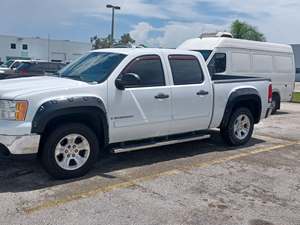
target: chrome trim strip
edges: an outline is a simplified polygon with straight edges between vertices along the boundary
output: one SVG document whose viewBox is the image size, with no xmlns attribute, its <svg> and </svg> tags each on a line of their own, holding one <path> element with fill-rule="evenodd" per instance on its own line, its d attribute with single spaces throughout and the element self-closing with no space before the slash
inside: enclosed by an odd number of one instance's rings
<svg viewBox="0 0 300 225">
<path fill-rule="evenodd" d="M 163 146 L 176 144 L 188 142 L 194 141 L 207 139 L 211 137 L 211 135 L 204 135 L 202 136 L 194 137 L 190 138 L 175 140 L 161 142 L 157 142 L 157 143 L 140 146 L 134 147 L 124 148 L 120 148 L 112 149 L 112 153 L 116 153 L 114 154 L 120 153 L 132 151 L 142 150 L 143 149 L 159 147 Z"/>
<path fill-rule="evenodd" d="M 32 135 L 16 136 L 0 135 L 0 143 L 4 145 L 10 152 L 10 153 L 14 155 L 31 154 L 36 154 L 38 151 L 40 140 L 40 135 Z"/>
</svg>

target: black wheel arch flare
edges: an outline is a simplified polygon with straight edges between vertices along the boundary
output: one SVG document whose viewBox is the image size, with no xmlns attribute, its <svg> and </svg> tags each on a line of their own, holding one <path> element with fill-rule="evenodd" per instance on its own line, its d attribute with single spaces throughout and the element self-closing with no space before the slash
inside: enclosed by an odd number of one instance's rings
<svg viewBox="0 0 300 225">
<path fill-rule="evenodd" d="M 56 118 L 63 116 L 67 116 L 73 114 L 80 113 L 87 114 L 87 116 L 91 115 L 99 115 L 102 123 L 103 128 L 103 132 L 105 144 L 108 144 L 109 140 L 108 133 L 108 126 L 107 115 L 105 106 L 103 102 L 100 98 L 87 96 L 85 97 L 72 97 L 61 99 L 54 99 L 46 102 L 41 105 L 37 111 L 33 119 L 31 133 L 42 134 L 45 130 L 49 122 Z"/>
<path fill-rule="evenodd" d="M 255 123 L 259 123 L 260 119 L 262 108 L 261 98 L 257 90 L 252 88 L 243 88 L 237 90 L 232 93 L 231 94 L 227 102 L 222 121 L 221 126 L 226 126 L 228 123 L 231 115 L 234 109 L 237 105 L 238 104 L 242 102 L 244 103 L 248 101 L 249 101 L 249 106 L 249 108 L 253 107 L 257 107 L 258 112 L 258 116 L 253 115 L 255 120 Z M 251 105 L 250 106 L 250 101 L 251 103 L 255 102 L 256 104 L 255 106 Z"/>
</svg>

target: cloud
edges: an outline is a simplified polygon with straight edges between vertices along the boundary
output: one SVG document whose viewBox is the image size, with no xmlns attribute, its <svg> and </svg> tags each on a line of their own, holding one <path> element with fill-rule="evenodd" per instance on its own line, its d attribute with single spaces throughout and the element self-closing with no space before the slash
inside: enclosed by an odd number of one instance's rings
<svg viewBox="0 0 300 225">
<path fill-rule="evenodd" d="M 141 22 L 139 23 L 133 27 L 133 29 L 130 33 L 131 36 L 135 39 L 137 43 L 141 44 L 148 40 L 149 38 L 149 33 L 155 30 L 155 28 L 148 23 L 146 22 Z"/>
<path fill-rule="evenodd" d="M 178 22 L 172 21 L 161 27 L 154 27 L 148 23 L 144 22 L 139 23 L 135 25 L 133 29 L 130 33 L 132 37 L 136 40 L 138 44 L 145 44 L 151 47 L 158 47 L 175 48 L 184 41 L 189 38 L 198 37 L 201 33 L 206 32 L 211 32 L 220 31 L 224 30 L 224 26 L 220 26 L 211 24 L 206 24 L 195 22 L 196 23 L 186 22 Z M 155 35 L 151 34 L 155 32 Z"/>
<path fill-rule="evenodd" d="M 250 23 L 257 27 L 260 31 L 264 33 L 269 41 L 285 43 L 292 43 L 299 42 L 300 31 L 297 27 L 300 20 L 300 2 L 297 0 L 279 0 L 275 1 L 269 0 L 212 0 L 208 2 L 205 0 L 192 0 L 188 1 L 174 0 L 161 1 L 161 7 L 165 8 L 165 14 L 172 19 L 162 26 L 153 27 L 153 25 L 145 21 L 141 22 L 134 26 L 131 34 L 136 37 L 138 42 L 147 44 L 151 46 L 175 47 L 185 39 L 198 36 L 203 32 L 230 30 L 229 29 L 231 22 L 235 19 L 239 19 Z M 151 34 L 156 31 L 161 31 L 154 38 Z"/>
<path fill-rule="evenodd" d="M 152 45 L 167 46 L 174 46 L 184 38 L 194 36 L 199 36 L 202 30 L 216 29 L 219 30 L 227 29 L 230 23 L 235 19 L 240 19 L 250 23 L 258 27 L 260 31 L 266 34 L 268 40 L 272 41 L 290 43 L 295 42 L 299 42 L 300 29 L 297 29 L 300 18 L 300 0 L 294 0 L 208 0 L 190 0 L 186 1 L 178 0 L 112 0 L 108 1 L 94 0 L 53 0 L 49 1 L 31 0 L 22 1 L 20 0 L 3 0 L 1 7 L 1 13 L 0 17 L 3 22 L 1 26 L 1 33 L 25 35 L 29 34 L 33 36 L 50 32 L 55 36 L 59 37 L 63 34 L 73 39 L 77 35 L 81 38 L 88 40 L 91 34 L 99 33 L 104 36 L 109 32 L 109 27 L 111 16 L 111 11 L 106 8 L 106 3 L 116 4 L 120 5 L 122 10 L 118 12 L 118 28 L 117 32 L 131 32 L 139 42 L 146 42 Z"/>
</svg>

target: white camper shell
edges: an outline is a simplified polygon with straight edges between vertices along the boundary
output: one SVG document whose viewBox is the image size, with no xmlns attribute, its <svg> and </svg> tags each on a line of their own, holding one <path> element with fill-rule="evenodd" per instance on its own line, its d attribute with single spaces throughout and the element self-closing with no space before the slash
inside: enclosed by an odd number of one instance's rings
<svg viewBox="0 0 300 225">
<path fill-rule="evenodd" d="M 291 101 L 295 83 L 295 65 L 292 47 L 288 45 L 263 42 L 252 41 L 220 37 L 210 37 L 206 38 L 197 38 L 188 40 L 181 44 L 177 49 L 191 50 L 200 52 L 205 59 L 212 75 L 237 75 L 262 77 L 271 79 L 273 84 L 273 101 L 274 109 L 276 110 L 280 108 L 280 101 Z"/>
</svg>

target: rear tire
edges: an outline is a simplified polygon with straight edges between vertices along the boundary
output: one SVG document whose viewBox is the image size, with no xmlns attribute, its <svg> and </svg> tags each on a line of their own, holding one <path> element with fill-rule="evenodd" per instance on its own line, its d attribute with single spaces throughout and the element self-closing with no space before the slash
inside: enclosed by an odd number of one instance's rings
<svg viewBox="0 0 300 225">
<path fill-rule="evenodd" d="M 68 179 L 73 178 L 80 177 L 86 174 L 92 167 L 98 158 L 99 150 L 99 143 L 96 135 L 90 128 L 83 124 L 77 123 L 68 123 L 62 125 L 48 133 L 46 138 L 44 138 L 44 143 L 43 148 L 41 154 L 41 160 L 42 164 L 47 172 L 52 176 L 57 179 Z"/>
<path fill-rule="evenodd" d="M 272 113 L 271 113 L 272 115 L 276 114 L 276 113 L 279 108 L 280 103 L 280 99 L 278 95 L 277 94 L 273 94 L 272 103 Z"/>
<path fill-rule="evenodd" d="M 221 134 L 224 140 L 231 146 L 238 146 L 246 144 L 251 138 L 253 133 L 254 127 L 254 120 L 253 116 L 251 112 L 248 108 L 237 108 L 232 114 L 229 120 L 228 124 L 223 127 L 221 127 Z"/>
</svg>

